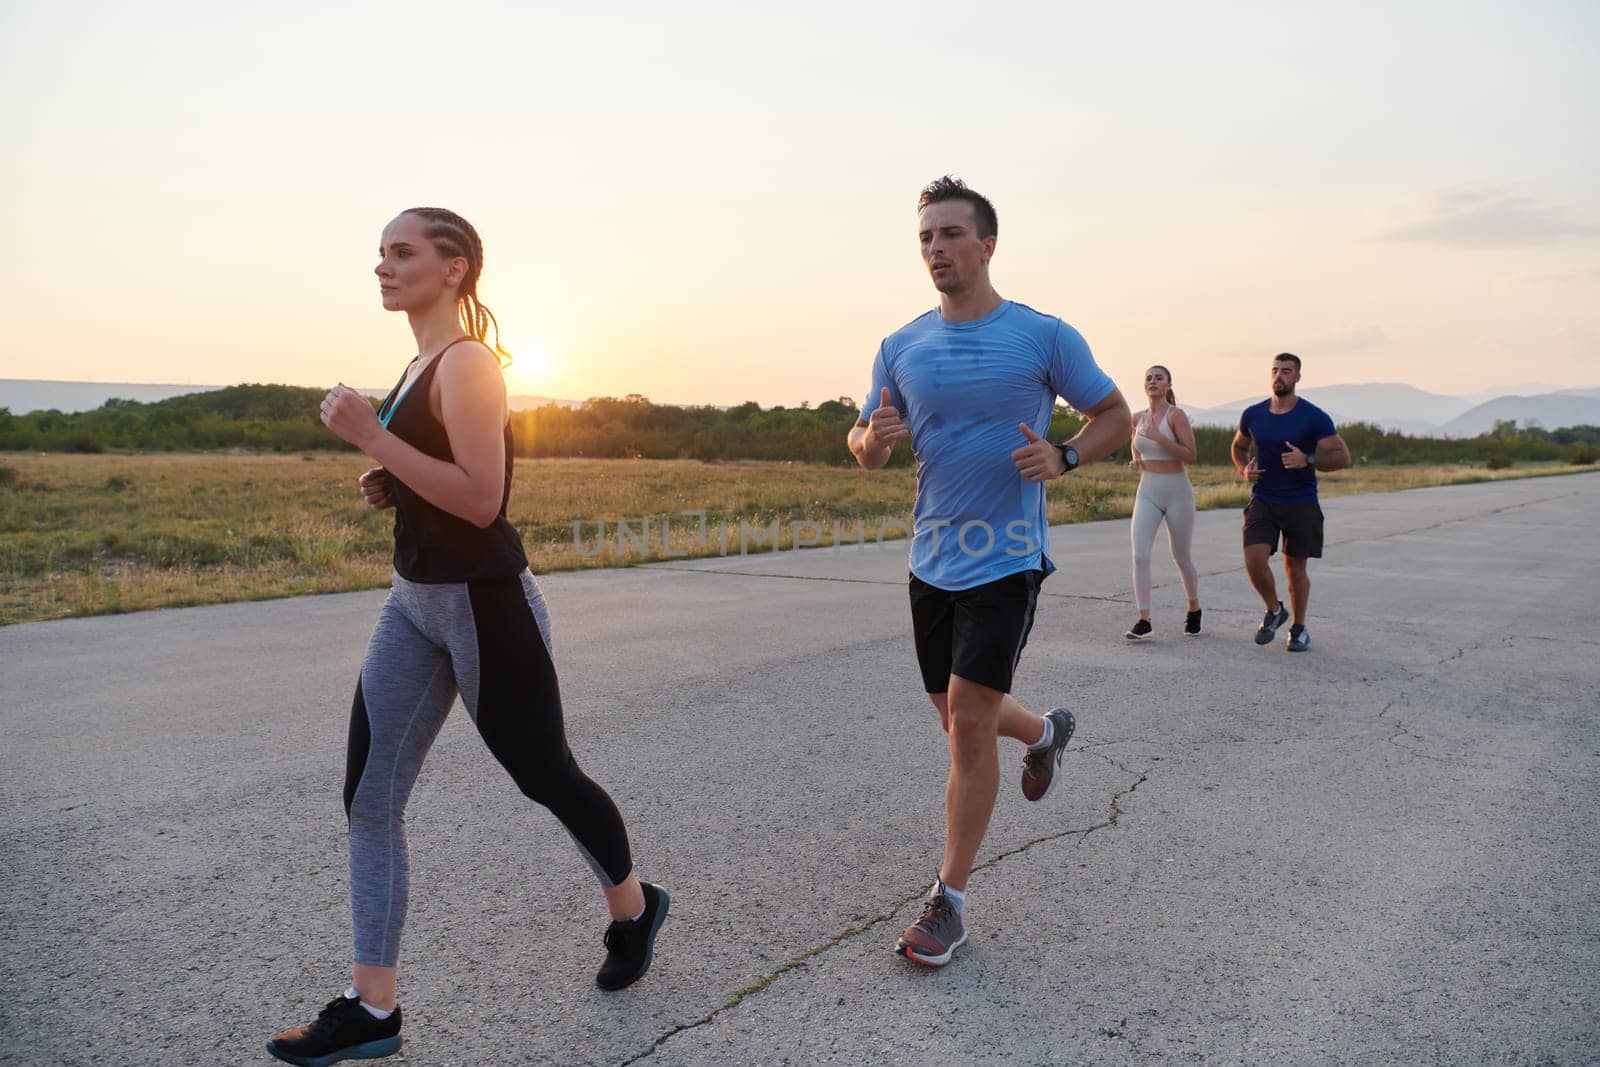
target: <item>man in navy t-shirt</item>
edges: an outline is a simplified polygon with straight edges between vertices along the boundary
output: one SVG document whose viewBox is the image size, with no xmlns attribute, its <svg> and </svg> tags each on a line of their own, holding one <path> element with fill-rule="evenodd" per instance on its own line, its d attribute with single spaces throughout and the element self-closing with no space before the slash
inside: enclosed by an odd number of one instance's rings
<svg viewBox="0 0 1600 1067">
<path fill-rule="evenodd" d="M 1316 471 L 1332 472 L 1351 466 L 1350 452 L 1327 413 L 1294 393 L 1301 376 L 1301 359 L 1287 352 L 1274 357 L 1272 365 L 1272 397 L 1244 410 L 1232 448 L 1233 464 L 1254 489 L 1244 514 L 1243 543 L 1247 575 L 1268 609 L 1255 637 L 1256 644 L 1268 644 L 1289 616 L 1277 594 L 1269 559 L 1281 539 L 1294 620 L 1286 646 L 1291 651 L 1304 651 L 1310 646 L 1305 620 L 1309 594 L 1308 559 L 1323 555 L 1323 515 L 1318 503 Z"/>
<path fill-rule="evenodd" d="M 1053 783 L 1075 722 L 1066 708 L 1035 716 L 1010 696 L 1013 674 L 1033 620 L 1040 582 L 1052 571 L 1043 483 L 1112 452 L 1130 433 L 1129 408 L 1112 381 L 1097 367 L 1083 337 L 1064 321 L 1001 298 L 991 284 L 987 267 L 996 245 L 997 223 L 992 204 L 959 181 L 946 176 L 923 190 L 918 206 L 922 254 L 941 304 L 884 339 L 873 362 L 871 388 L 848 442 L 859 463 L 870 470 L 886 466 L 896 442 L 911 437 L 918 473 L 909 582 L 916 650 L 926 690 L 950 738 L 951 764 L 946 792 L 947 837 L 942 865 L 921 917 L 901 934 L 896 952 L 926 966 L 943 966 L 966 939 L 964 909 L 967 880 L 998 796 L 998 735 L 1027 744 L 1021 787 L 1027 800 L 1041 800 Z M 1057 395 L 1089 417 L 1079 435 L 1060 445 L 1045 440 Z"/>
</svg>

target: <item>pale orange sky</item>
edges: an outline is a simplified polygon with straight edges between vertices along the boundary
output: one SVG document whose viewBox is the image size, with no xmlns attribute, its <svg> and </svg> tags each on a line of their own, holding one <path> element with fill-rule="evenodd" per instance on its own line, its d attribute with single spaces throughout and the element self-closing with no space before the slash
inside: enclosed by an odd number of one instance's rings
<svg viewBox="0 0 1600 1067">
<path fill-rule="evenodd" d="M 402 207 L 440 203 L 472 218 L 486 239 L 483 293 L 514 355 L 512 391 L 570 398 L 637 392 L 663 402 L 792 404 L 863 393 L 878 340 L 935 303 L 915 244 L 915 194 L 929 178 L 955 172 L 994 200 L 1001 220 L 993 277 L 1002 294 L 1067 318 L 1128 390 L 1151 361 L 1171 365 L 1183 400 L 1208 405 L 1263 391 L 1269 355 L 1286 348 L 1306 358 L 1306 385 L 1392 380 L 1457 394 L 1525 381 L 1594 386 L 1600 379 L 1600 77 L 1593 73 L 1600 19 L 1591 3 L 1500 4 L 1328 6 L 1321 16 L 1262 5 L 1221 14 L 1174 3 L 1120 13 L 1101 5 L 810 5 L 772 15 L 751 4 L 609 5 L 603 14 L 485 4 L 220 7 L 19 3 L 0 13 L 0 134 L 11 162 L 0 174 L 14 235 L 0 271 L 0 378 L 387 386 L 413 352 L 403 318 L 381 311 L 371 270 L 379 230 Z"/>
</svg>

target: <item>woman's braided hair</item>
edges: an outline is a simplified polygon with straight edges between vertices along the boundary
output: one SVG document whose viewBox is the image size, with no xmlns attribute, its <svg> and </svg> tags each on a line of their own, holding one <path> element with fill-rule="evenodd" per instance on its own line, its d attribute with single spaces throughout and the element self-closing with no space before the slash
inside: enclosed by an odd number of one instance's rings
<svg viewBox="0 0 1600 1067">
<path fill-rule="evenodd" d="M 466 219 L 447 209 L 432 207 L 416 207 L 403 212 L 421 218 L 425 224 L 424 233 L 442 258 L 465 258 L 469 267 L 458 288 L 458 310 L 463 331 L 487 345 L 490 327 L 494 332 L 493 348 L 504 364 L 510 364 L 511 354 L 501 347 L 497 320 L 493 314 L 478 298 L 476 288 L 483 266 L 483 246 L 477 231 Z"/>
</svg>

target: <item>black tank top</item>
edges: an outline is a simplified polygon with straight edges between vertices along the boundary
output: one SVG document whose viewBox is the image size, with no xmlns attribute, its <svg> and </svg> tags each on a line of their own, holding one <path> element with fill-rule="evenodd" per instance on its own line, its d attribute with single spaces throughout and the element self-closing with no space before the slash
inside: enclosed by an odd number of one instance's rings
<svg viewBox="0 0 1600 1067">
<path fill-rule="evenodd" d="M 506 518 L 513 468 L 513 436 L 508 418 L 504 429 L 505 459 L 504 489 L 497 519 L 482 529 L 431 504 L 390 472 L 389 478 L 396 506 L 394 568 L 403 578 L 420 583 L 444 583 L 516 575 L 528 565 L 519 534 Z M 387 428 L 402 440 L 434 459 L 454 462 L 445 426 L 432 414 L 428 400 L 432 378 L 443 354 L 466 337 L 449 344 L 425 367 L 402 395 L 403 376 L 380 407 L 380 415 L 389 416 Z"/>
</svg>

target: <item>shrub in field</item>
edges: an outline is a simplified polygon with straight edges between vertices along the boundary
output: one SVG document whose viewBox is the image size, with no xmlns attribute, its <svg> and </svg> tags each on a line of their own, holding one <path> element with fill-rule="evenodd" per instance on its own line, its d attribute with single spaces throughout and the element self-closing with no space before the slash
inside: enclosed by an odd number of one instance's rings
<svg viewBox="0 0 1600 1067">
<path fill-rule="evenodd" d="M 18 484 L 19 478 L 19 472 L 15 467 L 8 465 L 0 465 L 0 487 L 12 487 Z"/>
<path fill-rule="evenodd" d="M 96 454 L 104 451 L 104 445 L 99 439 L 88 432 L 72 432 L 61 438 L 54 443 L 55 450 L 68 453 Z"/>
<path fill-rule="evenodd" d="M 1575 465 L 1584 465 L 1596 463 L 1600 457 L 1600 453 L 1593 444 L 1585 442 L 1573 447 L 1567 457 L 1568 462 Z"/>
</svg>

